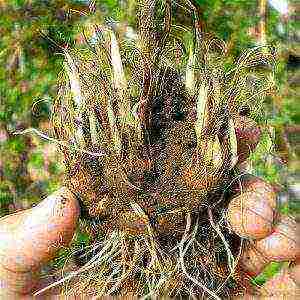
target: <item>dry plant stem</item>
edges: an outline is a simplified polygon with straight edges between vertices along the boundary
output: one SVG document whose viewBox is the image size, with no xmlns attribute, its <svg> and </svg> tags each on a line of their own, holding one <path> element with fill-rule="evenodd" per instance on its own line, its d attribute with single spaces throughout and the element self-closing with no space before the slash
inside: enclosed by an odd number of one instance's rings
<svg viewBox="0 0 300 300">
<path fill-rule="evenodd" d="M 111 44 L 111 63 L 113 70 L 113 81 L 114 85 L 117 90 L 118 98 L 119 110 L 119 114 L 121 118 L 125 119 L 128 115 L 130 112 L 130 105 L 127 100 L 128 100 L 125 94 L 126 92 L 127 83 L 122 63 L 118 43 L 115 34 L 112 32 L 110 32 Z"/>
<path fill-rule="evenodd" d="M 155 44 L 154 22 L 155 4 L 156 0 L 141 0 L 140 3 L 141 8 L 140 12 L 139 21 L 139 26 L 140 46 L 141 52 L 144 58 L 144 75 L 143 90 L 140 99 L 140 103 L 141 101 L 139 112 L 142 123 L 145 127 L 145 130 L 149 125 L 149 115 L 150 111 L 149 104 L 149 97 L 151 96 L 151 92 L 153 83 L 153 55 Z"/>
<path fill-rule="evenodd" d="M 143 88 L 141 96 L 140 96 L 138 113 L 141 123 L 144 128 L 145 129 L 149 127 L 149 113 L 150 115 L 149 100 L 151 95 L 151 91 L 153 83 L 152 81 L 153 75 L 153 71 L 151 65 L 151 60 L 145 55 L 143 55 Z"/>
<path fill-rule="evenodd" d="M 246 81 L 248 76 L 242 76 L 243 72 L 248 68 L 254 68 L 263 62 L 265 63 L 267 62 L 270 66 L 275 64 L 274 57 L 270 53 L 270 51 L 267 51 L 268 47 L 264 46 L 257 46 L 246 51 L 240 56 L 237 62 L 236 67 L 231 70 L 225 74 L 226 81 L 229 80 L 228 86 L 224 92 L 224 99 L 229 99 L 228 107 L 231 115 L 237 115 L 239 106 L 238 99 L 241 95 L 241 91 L 245 90 L 247 85 Z M 251 105 L 252 100 L 258 97 L 265 94 L 274 88 L 274 81 L 268 78 L 267 85 L 263 85 L 257 92 L 252 93 L 244 104 L 248 104 Z M 260 108 L 259 104 L 257 108 Z"/>
<path fill-rule="evenodd" d="M 29 128 L 22 131 L 15 132 L 14 134 L 17 135 L 21 134 L 20 135 L 29 133 L 33 133 L 39 136 L 44 139 L 54 143 L 61 147 L 65 148 L 69 148 L 70 146 L 67 142 L 61 141 L 54 138 L 50 137 L 38 130 L 34 128 Z M 74 150 L 78 150 L 77 151 L 82 153 L 87 154 L 94 157 L 101 157 L 105 155 L 107 155 L 106 154 L 102 152 L 102 153 L 93 152 L 83 149 L 75 147 L 74 146 Z"/>
<path fill-rule="evenodd" d="M 154 33 L 155 35 L 154 28 L 154 22 L 155 4 L 156 0 L 141 0 L 140 3 L 141 8 L 140 12 L 139 23 L 139 35 L 140 37 L 141 49 L 145 56 L 150 59 L 153 53 L 153 49 L 155 44 Z"/>
<path fill-rule="evenodd" d="M 151 114 L 150 100 L 154 97 L 160 83 L 156 81 L 161 68 L 159 65 L 163 51 L 165 47 L 165 43 L 169 34 L 171 27 L 171 1 L 166 0 L 165 4 L 165 8 L 164 29 L 159 38 L 154 30 L 154 18 L 156 1 L 148 0 L 146 1 L 141 1 L 143 6 L 141 10 L 139 22 L 139 29 L 141 44 L 141 51 L 143 55 L 144 65 L 144 71 L 143 90 L 140 99 L 141 105 L 140 103 L 139 114 L 146 134 L 145 138 L 147 142 L 149 138 L 147 135 L 147 131 L 151 124 L 150 122 Z"/>
<path fill-rule="evenodd" d="M 199 38 L 201 39 L 201 34 L 203 33 L 204 29 L 203 22 L 202 24 L 200 18 L 199 14 L 199 10 L 198 9 L 191 1 L 187 0 L 187 5 L 192 9 L 194 16 L 195 20 L 194 23 L 194 27 L 196 34 L 196 39 Z"/>
<path fill-rule="evenodd" d="M 260 24 L 260 41 L 259 41 L 261 45 L 266 45 L 266 16 L 267 0 L 260 0 L 259 3 L 260 21 L 259 26 Z"/>
<path fill-rule="evenodd" d="M 172 15 L 171 4 L 171 0 L 165 0 L 165 9 L 164 26 L 162 34 L 157 43 L 155 56 L 154 61 L 154 66 L 158 66 L 158 63 L 160 59 L 162 52 L 164 49 L 165 45 L 164 45 L 167 40 L 169 33 L 170 35 L 171 25 Z"/>
</svg>

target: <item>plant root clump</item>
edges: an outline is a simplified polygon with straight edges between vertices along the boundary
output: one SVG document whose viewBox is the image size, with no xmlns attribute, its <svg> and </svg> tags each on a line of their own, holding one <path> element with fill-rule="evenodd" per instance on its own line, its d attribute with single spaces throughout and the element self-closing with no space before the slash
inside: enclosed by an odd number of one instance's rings
<svg viewBox="0 0 300 300">
<path fill-rule="evenodd" d="M 61 75 L 60 88 L 53 109 L 52 121 L 57 143 L 64 156 L 66 168 L 66 184 L 77 197 L 81 207 L 81 219 L 93 236 L 92 244 L 80 253 L 80 260 L 84 262 L 77 271 L 66 273 L 62 279 L 54 284 L 63 284 L 65 295 L 84 294 L 99 296 L 133 295 L 146 297 L 167 296 L 188 296 L 218 299 L 245 292 L 247 287 L 241 279 L 241 272 L 238 264 L 243 248 L 243 239 L 232 231 L 226 220 L 226 212 L 230 199 L 229 186 L 239 178 L 237 164 L 252 152 L 258 142 L 260 132 L 254 120 L 257 107 L 262 104 L 265 95 L 271 92 L 273 87 L 269 80 L 273 71 L 273 57 L 268 48 L 253 48 L 242 53 L 230 71 L 225 72 L 224 65 L 227 59 L 226 44 L 215 37 L 201 32 L 195 21 L 194 28 L 190 28 L 191 39 L 187 40 L 184 32 L 175 32 L 171 25 L 171 4 L 165 1 L 160 15 L 156 15 L 155 1 L 145 2 L 141 9 L 137 40 L 131 41 L 115 33 L 109 26 L 96 24 L 85 28 L 87 46 L 79 49 L 63 49 L 65 57 L 65 72 Z M 247 117 L 238 114 L 246 104 L 250 113 Z M 182 50 L 180 58 L 174 55 L 174 43 Z M 245 135 L 254 139 L 251 145 L 244 142 Z M 269 72 L 269 76 L 262 76 L 259 71 Z M 248 122 L 240 124 L 246 117 Z M 195 14 L 193 6 L 188 7 Z M 162 15 L 164 21 L 158 22 Z M 156 24 L 163 24 L 160 29 Z"/>
</svg>

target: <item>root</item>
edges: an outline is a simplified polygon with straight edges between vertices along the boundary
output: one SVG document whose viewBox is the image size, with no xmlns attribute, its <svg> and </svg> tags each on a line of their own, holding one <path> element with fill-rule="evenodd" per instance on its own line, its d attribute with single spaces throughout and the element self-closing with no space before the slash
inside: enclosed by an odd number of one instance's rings
<svg viewBox="0 0 300 300">
<path fill-rule="evenodd" d="M 37 296 L 53 286 L 62 285 L 65 296 L 87 293 L 96 297 L 122 295 L 128 293 L 145 298 L 180 295 L 185 296 L 219 299 L 230 294 L 241 254 L 243 241 L 229 231 L 224 221 L 224 211 L 228 198 L 228 190 L 233 181 L 234 169 L 238 155 L 237 139 L 233 121 L 246 101 L 253 114 L 274 86 L 273 73 L 274 59 L 266 47 L 256 47 L 244 52 L 230 71 L 225 71 L 227 55 L 226 44 L 215 37 L 200 31 L 198 10 L 189 0 L 182 9 L 194 14 L 195 28 L 188 43 L 186 37 L 189 30 L 172 24 L 172 6 L 170 1 L 163 2 L 163 10 L 156 10 L 156 0 L 141 1 L 140 25 L 138 42 L 119 41 L 112 29 L 105 25 L 93 25 L 89 28 L 95 40 L 85 51 L 64 49 L 66 76 L 62 78 L 58 96 L 53 106 L 52 123 L 57 138 L 52 138 L 32 127 L 18 134 L 33 133 L 58 145 L 63 152 L 70 182 L 69 186 L 86 207 L 92 224 L 107 234 L 86 249 L 81 258 L 93 256 L 83 267 L 67 274 L 62 273 L 62 278 L 49 286 L 35 293 Z M 270 73 L 265 76 L 255 70 L 262 67 Z M 172 222 L 181 227 L 177 233 L 172 227 Z M 182 54 L 172 55 L 179 48 Z M 159 34 L 154 31 L 161 27 Z"/>
<path fill-rule="evenodd" d="M 214 222 L 211 209 L 208 213 L 210 223 L 206 223 L 206 226 L 211 226 L 211 232 L 215 231 L 218 235 L 211 234 L 207 242 L 212 243 L 216 241 L 220 242 L 227 254 L 227 261 L 230 270 L 222 281 L 211 271 L 218 267 L 218 262 L 214 258 L 218 251 L 217 247 L 214 253 L 206 247 L 202 245 L 201 240 L 199 219 L 192 219 L 191 214 L 187 214 L 185 231 L 180 241 L 169 250 L 158 240 L 152 228 L 148 224 L 148 234 L 135 238 L 129 238 L 121 231 L 114 231 L 102 241 L 86 248 L 85 257 L 92 252 L 96 253 L 87 263 L 76 271 L 64 275 L 61 279 L 34 294 L 39 295 L 50 288 L 59 285 L 63 285 L 63 294 L 68 296 L 82 294 L 91 294 L 97 299 L 104 296 L 126 295 L 130 289 L 132 294 L 147 299 L 154 297 L 181 295 L 187 294 L 192 297 L 198 297 L 201 293 L 214 299 L 221 299 L 220 291 L 222 295 L 229 279 L 234 277 L 238 260 L 241 253 L 241 246 L 237 257 L 232 253 L 231 246 L 226 240 L 226 238 L 219 225 Z M 196 261 L 201 253 L 209 259 L 209 267 Z M 136 206 L 137 213 L 141 213 L 140 207 Z M 128 287 L 129 281 L 133 284 L 132 288 Z"/>
</svg>

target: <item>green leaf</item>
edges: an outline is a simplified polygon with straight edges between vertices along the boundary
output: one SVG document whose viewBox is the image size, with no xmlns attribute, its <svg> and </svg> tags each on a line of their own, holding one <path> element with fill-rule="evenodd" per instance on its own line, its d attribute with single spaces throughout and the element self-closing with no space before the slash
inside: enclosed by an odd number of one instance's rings
<svg viewBox="0 0 300 300">
<path fill-rule="evenodd" d="M 254 278 L 252 280 L 252 284 L 261 286 L 262 285 L 268 280 L 278 273 L 284 265 L 284 262 L 271 262 L 271 263 L 267 265 L 267 266 L 263 271 L 263 272 Z"/>
</svg>

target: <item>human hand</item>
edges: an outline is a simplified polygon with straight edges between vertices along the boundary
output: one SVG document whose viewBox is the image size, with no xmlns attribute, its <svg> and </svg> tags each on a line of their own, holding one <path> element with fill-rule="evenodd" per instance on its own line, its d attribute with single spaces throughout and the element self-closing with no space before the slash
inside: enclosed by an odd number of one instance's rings
<svg viewBox="0 0 300 300">
<path fill-rule="evenodd" d="M 35 207 L 4 217 L 0 220 L 0 299 L 23 299 L 32 295 L 33 291 L 43 287 L 43 283 L 39 278 L 39 271 L 42 266 L 54 258 L 60 248 L 68 245 L 72 238 L 74 233 L 79 215 L 79 205 L 74 195 L 67 188 L 62 188 L 57 191 L 45 199 Z"/>
<path fill-rule="evenodd" d="M 260 299 L 297 299 L 300 294 L 300 224 L 291 216 L 277 214 L 276 221 L 268 235 L 261 239 L 247 240 L 239 262 L 239 267 L 242 275 L 248 284 L 251 278 L 260 275 L 265 268 L 272 262 L 280 262 L 283 264 L 281 270 L 260 287 L 254 285 L 248 290 L 255 294 L 260 295 Z M 256 229 L 262 226 L 262 222 L 258 222 L 261 216 L 257 218 Z M 251 296 L 247 296 L 251 299 L 258 299 Z M 248 299 L 245 294 L 242 299 Z"/>
</svg>

